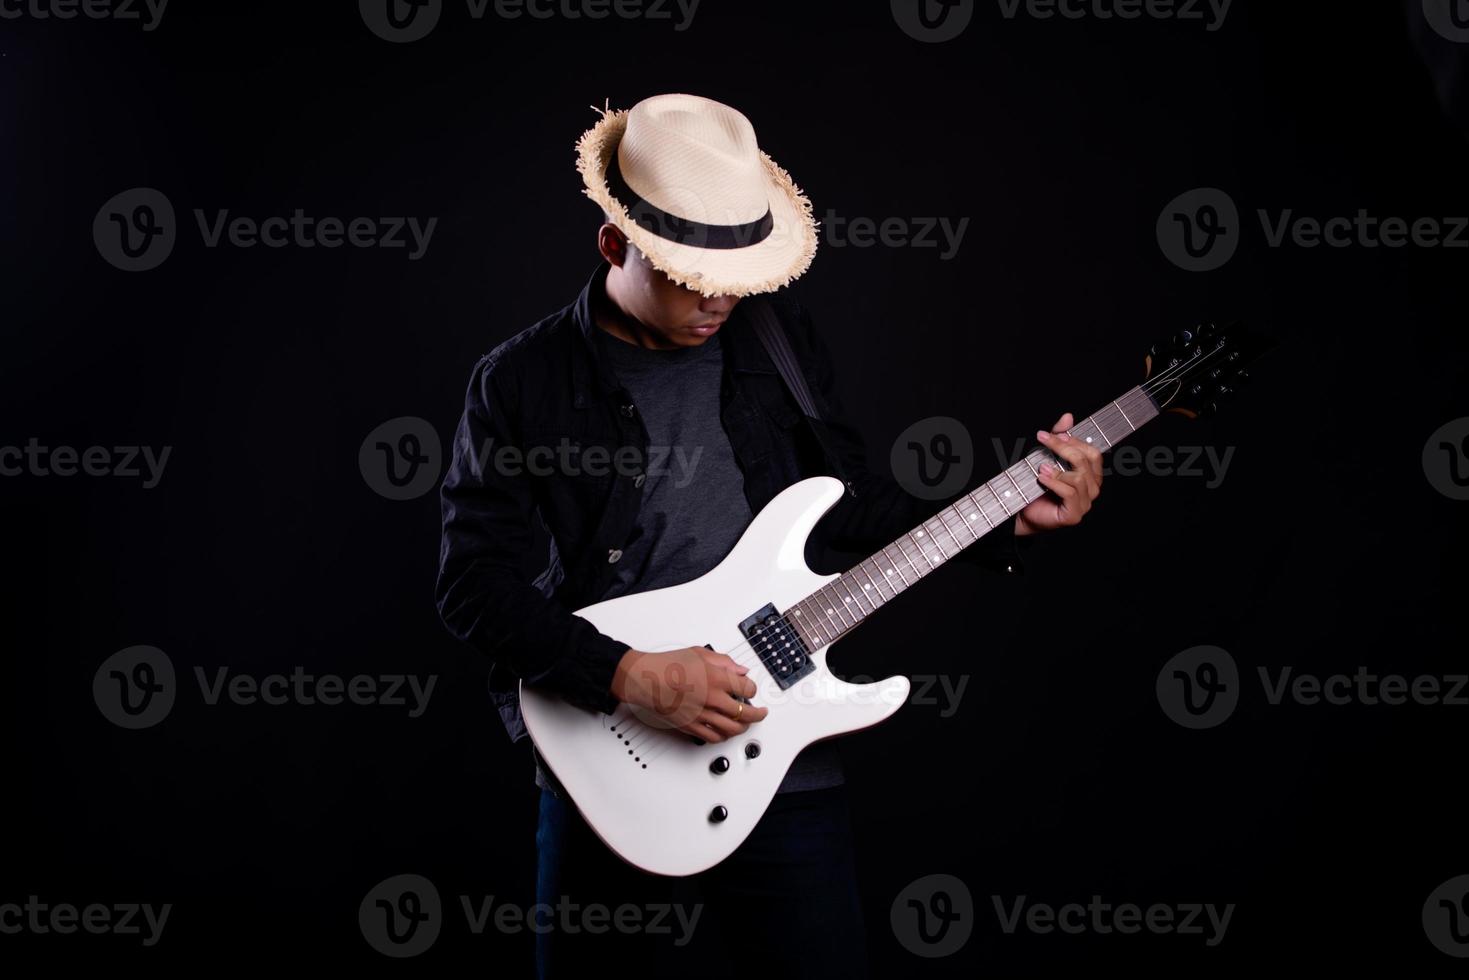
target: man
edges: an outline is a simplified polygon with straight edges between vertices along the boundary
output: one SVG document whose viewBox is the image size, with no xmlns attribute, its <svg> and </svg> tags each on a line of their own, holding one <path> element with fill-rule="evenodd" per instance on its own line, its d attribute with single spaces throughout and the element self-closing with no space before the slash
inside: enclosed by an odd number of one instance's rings
<svg viewBox="0 0 1469 980">
<path fill-rule="evenodd" d="M 849 491 L 816 529 L 834 549 L 866 555 L 905 533 L 943 506 L 909 496 L 893 480 L 867 470 L 862 439 L 843 419 L 827 349 L 801 307 L 771 294 L 807 270 L 817 245 L 811 204 L 785 171 L 759 150 L 750 121 L 731 107 L 690 95 L 664 95 L 604 116 L 578 143 L 578 164 L 588 195 L 605 213 L 596 241 L 603 260 L 575 302 L 497 347 L 475 367 L 444 486 L 439 610 L 450 631 L 490 655 L 498 707 L 512 739 L 524 738 L 514 681 L 544 686 L 589 711 L 613 712 L 621 701 L 668 713 L 658 694 L 681 686 L 700 693 L 669 725 L 718 743 L 760 723 L 768 710 L 743 703 L 757 691 L 744 669 L 723 653 L 695 646 L 671 652 L 643 653 L 570 613 L 599 600 L 686 582 L 708 572 L 730 551 L 753 516 L 786 485 L 826 472 L 842 477 Z M 594 836 L 539 759 L 538 902 L 537 958 L 541 976 L 578 967 L 583 955 L 648 974 L 743 975 L 752 969 L 846 977 L 864 975 L 865 949 L 842 772 L 833 746 L 820 742 L 798 756 L 765 816 L 737 852 L 712 870 L 681 880 L 646 875 L 622 863 Z M 1014 537 L 1078 522 L 1100 492 L 1100 454 L 1082 441 L 1038 433 L 1070 469 L 1042 468 L 1041 481 L 1051 492 L 961 554 L 989 568 L 1020 569 Z M 807 418 L 750 324 L 748 304 L 768 301 L 810 390 L 818 418 Z M 590 931 L 554 910 L 595 906 L 641 908 L 644 928 Z M 550 563 L 531 583 L 522 566 L 533 541 L 535 519 L 550 533 Z M 658 933 L 649 921 L 659 906 L 678 909 L 664 924 L 683 923 Z"/>
</svg>

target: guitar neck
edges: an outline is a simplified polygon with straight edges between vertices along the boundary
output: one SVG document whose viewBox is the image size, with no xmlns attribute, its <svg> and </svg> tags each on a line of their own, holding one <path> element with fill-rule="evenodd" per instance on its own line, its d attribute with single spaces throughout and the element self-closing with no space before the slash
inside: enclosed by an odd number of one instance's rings
<svg viewBox="0 0 1469 980">
<path fill-rule="evenodd" d="M 785 612 L 785 617 L 812 650 L 835 641 L 880 607 L 1047 493 L 1036 477 L 1040 464 L 1049 462 L 1063 469 L 1070 467 L 1044 447 L 1037 447 L 1016 463 L 963 496 L 948 507 L 867 558 Z M 1158 403 L 1139 385 L 1068 430 L 1068 435 L 1107 451 L 1160 413 Z"/>
</svg>

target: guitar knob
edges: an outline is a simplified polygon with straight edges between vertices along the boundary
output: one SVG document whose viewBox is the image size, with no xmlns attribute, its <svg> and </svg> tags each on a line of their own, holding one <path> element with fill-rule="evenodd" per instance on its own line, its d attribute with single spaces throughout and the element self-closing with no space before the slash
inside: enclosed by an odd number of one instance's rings
<svg viewBox="0 0 1469 980">
<path fill-rule="evenodd" d="M 710 812 L 708 820 L 712 823 L 717 823 L 722 822 L 728 817 L 728 811 L 726 807 L 722 805 L 718 805 Z"/>
<path fill-rule="evenodd" d="M 746 758 L 753 759 L 759 756 L 761 751 L 759 743 L 753 741 L 746 744 L 745 751 Z"/>
<path fill-rule="evenodd" d="M 730 762 L 727 757 L 721 756 L 712 761 L 709 768 L 714 774 L 721 774 L 727 772 L 730 768 Z"/>
</svg>

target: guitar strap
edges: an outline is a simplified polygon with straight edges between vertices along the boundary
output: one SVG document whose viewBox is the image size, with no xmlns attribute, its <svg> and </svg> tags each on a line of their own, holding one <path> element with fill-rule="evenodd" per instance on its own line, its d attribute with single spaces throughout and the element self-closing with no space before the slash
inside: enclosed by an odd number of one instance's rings
<svg viewBox="0 0 1469 980">
<path fill-rule="evenodd" d="M 836 454 L 831 451 L 824 423 L 816 407 L 807 382 L 785 332 L 768 300 L 761 297 L 749 297 L 742 302 L 739 308 L 745 310 L 752 327 L 813 430 L 828 462 L 847 488 L 848 495 L 856 497 L 855 487 L 847 477 Z"/>
</svg>

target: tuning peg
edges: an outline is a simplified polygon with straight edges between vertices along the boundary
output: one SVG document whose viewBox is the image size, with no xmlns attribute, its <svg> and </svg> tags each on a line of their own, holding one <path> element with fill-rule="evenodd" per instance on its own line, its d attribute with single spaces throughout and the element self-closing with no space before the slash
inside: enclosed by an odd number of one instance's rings
<svg viewBox="0 0 1469 980">
<path fill-rule="evenodd" d="M 1197 333 L 1200 338 L 1208 338 L 1212 337 L 1216 329 L 1214 322 L 1205 321 L 1198 326 Z"/>
<path fill-rule="evenodd" d="M 1181 350 L 1187 347 L 1193 342 L 1195 335 L 1193 332 L 1185 329 L 1178 332 L 1174 338 L 1174 344 L 1175 348 Z"/>
</svg>

